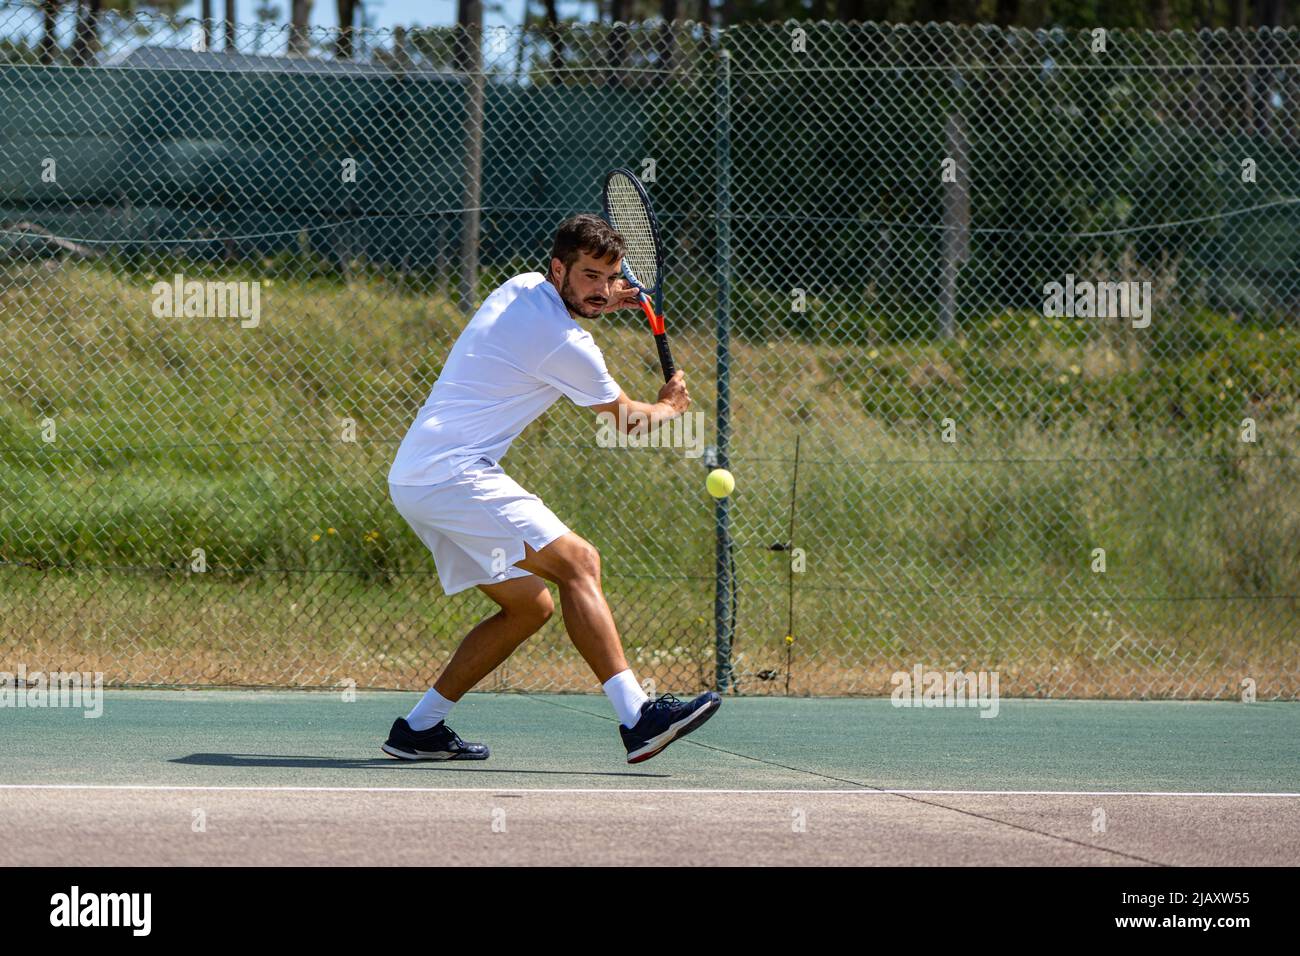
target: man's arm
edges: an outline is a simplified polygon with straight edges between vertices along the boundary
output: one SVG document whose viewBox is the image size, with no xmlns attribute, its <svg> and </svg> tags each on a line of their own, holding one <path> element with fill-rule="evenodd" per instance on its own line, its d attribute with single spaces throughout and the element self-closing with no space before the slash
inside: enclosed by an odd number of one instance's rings
<svg viewBox="0 0 1300 956">
<path fill-rule="evenodd" d="M 629 435 L 636 435 L 652 430 L 660 424 L 678 416 L 686 411 L 691 401 L 684 383 L 684 373 L 680 370 L 661 388 L 655 403 L 645 403 L 632 400 L 621 390 L 617 399 L 611 402 L 590 407 L 597 413 L 607 413 L 614 416 L 620 430 Z M 629 308 L 639 308 L 639 292 L 622 279 L 618 279 L 612 296 L 602 311 L 606 313 Z"/>
<path fill-rule="evenodd" d="M 656 403 L 645 403 L 632 400 L 621 389 L 618 398 L 611 402 L 589 407 L 595 412 L 612 414 L 620 430 L 626 434 L 637 435 L 652 430 L 664 421 L 670 420 L 685 412 L 691 401 L 684 382 L 684 373 L 680 370 L 661 388 Z"/>
</svg>

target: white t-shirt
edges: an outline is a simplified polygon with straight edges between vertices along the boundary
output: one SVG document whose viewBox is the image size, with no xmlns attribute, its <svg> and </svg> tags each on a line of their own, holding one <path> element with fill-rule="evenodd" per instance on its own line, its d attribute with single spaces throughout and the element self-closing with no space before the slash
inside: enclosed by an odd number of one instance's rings
<svg viewBox="0 0 1300 956">
<path fill-rule="evenodd" d="M 428 485 L 446 481 L 482 457 L 497 463 L 517 436 L 563 394 L 582 407 L 614 401 L 620 393 L 594 340 L 569 314 L 553 285 L 539 272 L 518 275 L 497 288 L 484 302 L 456 341 L 442 371 L 399 448 L 387 480 L 397 485 Z"/>
</svg>

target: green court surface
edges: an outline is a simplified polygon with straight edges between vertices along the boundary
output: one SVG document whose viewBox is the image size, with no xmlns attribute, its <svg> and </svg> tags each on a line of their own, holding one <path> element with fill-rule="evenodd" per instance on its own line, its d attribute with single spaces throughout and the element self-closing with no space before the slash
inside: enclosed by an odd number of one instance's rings
<svg viewBox="0 0 1300 956">
<path fill-rule="evenodd" d="M 728 698 L 710 723 L 645 764 L 627 766 L 611 710 L 603 697 L 472 693 L 449 721 L 464 738 L 489 743 L 493 756 L 485 762 L 404 763 L 378 751 L 390 725 L 419 695 L 362 691 L 349 703 L 341 693 L 108 690 L 98 719 L 68 708 L 0 709 L 6 757 L 0 776 L 0 863 L 120 864 L 349 863 L 779 863 L 1176 865 L 1181 864 L 1294 865 L 1300 856 L 1300 710 L 1295 704 L 1003 700 L 994 719 L 973 708 L 896 708 L 886 699 Z"/>
</svg>

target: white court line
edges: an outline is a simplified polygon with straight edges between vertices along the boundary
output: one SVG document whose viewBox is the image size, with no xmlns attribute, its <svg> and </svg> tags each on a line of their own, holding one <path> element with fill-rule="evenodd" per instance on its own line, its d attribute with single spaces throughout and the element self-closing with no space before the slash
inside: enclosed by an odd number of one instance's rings
<svg viewBox="0 0 1300 956">
<path fill-rule="evenodd" d="M 223 792 L 350 793 L 494 793 L 559 794 L 718 794 L 791 795 L 846 794 L 874 796 L 895 795 L 1023 796 L 1152 797 L 1221 798 L 1300 798 L 1300 792 L 1229 792 L 998 790 L 904 789 L 853 788 L 849 789 L 720 789 L 698 788 L 552 788 L 420 787 L 343 787 L 265 786 L 148 785 L 44 784 L 0 784 L 0 790 L 134 791 Z"/>
</svg>

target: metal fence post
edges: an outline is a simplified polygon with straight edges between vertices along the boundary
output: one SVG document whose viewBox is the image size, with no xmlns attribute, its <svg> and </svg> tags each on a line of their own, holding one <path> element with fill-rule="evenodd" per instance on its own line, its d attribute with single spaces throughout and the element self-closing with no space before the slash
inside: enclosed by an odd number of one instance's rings
<svg viewBox="0 0 1300 956">
<path fill-rule="evenodd" d="M 716 415 L 717 467 L 729 469 L 730 401 L 730 148 L 730 52 L 721 48 L 716 102 L 717 116 L 716 162 L 717 192 L 717 266 L 718 292 L 716 322 Z M 715 600 L 714 604 L 716 685 L 719 693 L 732 686 L 731 655 L 732 632 L 731 605 L 735 583 L 731 578 L 730 555 L 731 549 L 729 499 L 723 498 L 715 502 Z"/>
<path fill-rule="evenodd" d="M 463 201 L 461 247 L 460 308 L 465 315 L 471 315 L 477 308 L 476 298 L 479 252 L 485 83 L 482 44 L 483 9 L 480 0 L 468 0 L 462 7 L 457 40 L 458 65 L 466 81 L 466 108 L 464 132 L 465 165 L 462 194 Z"/>
<path fill-rule="evenodd" d="M 948 116 L 945 133 L 947 157 L 953 162 L 955 175 L 952 181 L 945 180 L 943 187 L 943 260 L 940 293 L 940 336 L 945 339 L 951 339 L 955 335 L 959 272 L 969 257 L 969 189 L 966 140 L 963 117 L 958 111 Z"/>
</svg>

